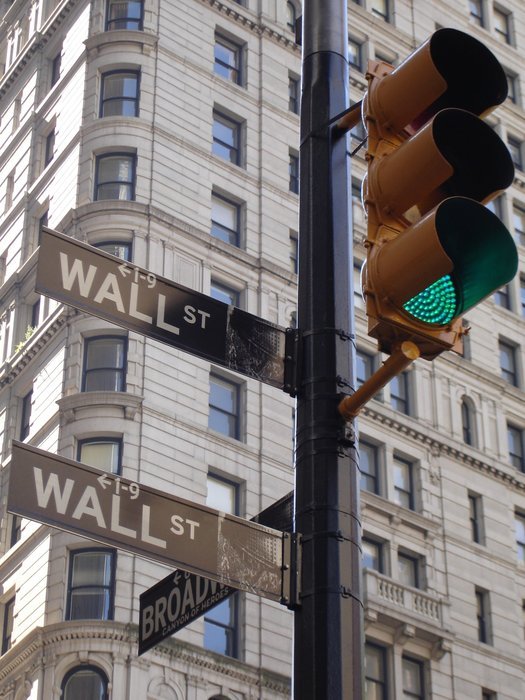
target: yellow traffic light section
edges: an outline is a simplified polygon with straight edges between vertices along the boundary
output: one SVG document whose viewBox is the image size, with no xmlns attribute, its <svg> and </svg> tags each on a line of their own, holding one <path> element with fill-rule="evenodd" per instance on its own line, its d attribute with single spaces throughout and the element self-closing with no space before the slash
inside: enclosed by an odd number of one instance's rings
<svg viewBox="0 0 525 700">
<path fill-rule="evenodd" d="M 415 343 L 422 357 L 431 360 L 445 350 L 461 348 L 462 314 L 515 276 L 518 255 L 512 237 L 498 218 L 484 206 L 512 183 L 515 172 L 509 152 L 497 134 L 481 118 L 506 99 L 507 89 L 506 75 L 494 55 L 480 42 L 459 30 L 440 29 L 396 69 L 386 63 L 370 61 L 367 77 L 370 86 L 363 102 L 363 117 L 368 134 L 368 171 L 363 186 L 363 201 L 367 215 L 367 259 L 362 276 L 369 334 L 377 339 L 380 351 L 397 355 L 403 341 Z"/>
</svg>

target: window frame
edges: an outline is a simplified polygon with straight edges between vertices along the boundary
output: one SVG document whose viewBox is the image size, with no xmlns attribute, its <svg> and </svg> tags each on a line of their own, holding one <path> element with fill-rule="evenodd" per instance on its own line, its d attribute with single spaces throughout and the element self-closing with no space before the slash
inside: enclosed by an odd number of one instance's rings
<svg viewBox="0 0 525 700">
<path fill-rule="evenodd" d="M 299 155 L 291 150 L 289 152 L 289 191 L 297 195 L 299 194 L 300 181 L 299 160 Z"/>
<path fill-rule="evenodd" d="M 241 396 L 242 384 L 219 373 L 212 370 L 209 376 L 208 424 L 208 428 L 215 433 L 234 440 L 241 441 L 242 429 L 241 421 L 242 411 L 242 400 Z M 222 385 L 233 389 L 232 393 L 234 408 L 231 412 L 211 403 L 212 397 L 212 383 L 218 386 Z M 226 432 L 218 429 L 211 424 L 213 420 L 213 414 L 218 414 L 228 417 L 228 426 L 232 420 L 233 429 Z"/>
<path fill-rule="evenodd" d="M 370 682 L 374 684 L 374 688 L 378 688 L 381 694 L 373 696 L 378 700 L 387 700 L 388 694 L 388 676 L 387 653 L 387 649 L 383 646 L 367 640 L 365 643 L 365 663 L 364 676 L 365 698 L 367 695 L 367 684 Z M 369 665 L 367 665 L 367 651 L 372 651 L 378 655 L 380 670 L 380 678 L 375 678 L 370 675 Z"/>
<path fill-rule="evenodd" d="M 520 245 L 525 246 L 525 204 L 522 205 L 515 202 L 513 202 L 513 228 L 515 237 L 519 246 Z M 516 224 L 518 219 L 523 225 L 523 228 L 518 228 Z"/>
<path fill-rule="evenodd" d="M 126 392 L 127 357 L 128 349 L 128 340 L 127 335 L 105 334 L 97 335 L 84 337 L 83 359 L 81 385 L 81 392 L 98 391 L 109 391 Z M 99 341 L 104 341 L 107 340 L 114 340 L 122 343 L 122 350 L 123 360 L 122 367 L 101 367 L 87 368 L 89 346 Z M 111 371 L 115 372 L 120 376 L 119 389 L 86 389 L 88 374 L 97 372 L 107 371 Z"/>
<path fill-rule="evenodd" d="M 140 17 L 138 18 L 134 17 L 128 13 L 125 17 L 111 18 L 111 8 L 113 5 L 122 4 L 122 0 L 107 0 L 106 5 L 105 31 L 126 30 L 131 30 L 142 31 L 144 27 L 143 25 L 144 17 L 144 0 L 127 0 L 127 5 L 135 5 L 140 6 Z M 126 26 L 112 26 L 125 21 Z M 127 26 L 131 24 L 132 26 Z"/>
<path fill-rule="evenodd" d="M 243 146 L 242 142 L 243 132 L 243 121 L 227 114 L 218 108 L 213 108 L 212 136 L 212 154 L 223 161 L 239 167 L 243 167 Z M 230 129 L 232 136 L 232 141 L 229 143 L 220 138 L 215 134 L 217 124 Z M 222 154 L 223 150 L 229 152 L 229 158 Z"/>
<path fill-rule="evenodd" d="M 463 442 L 467 445 L 472 446 L 476 446 L 476 414 L 475 409 L 471 401 L 467 397 L 463 397 L 460 404 L 462 433 Z"/>
<path fill-rule="evenodd" d="M 55 156 L 55 152 L 56 132 L 54 127 L 45 135 L 44 158 L 44 169 L 53 161 Z"/>
<path fill-rule="evenodd" d="M 210 236 L 225 243 L 240 248 L 241 246 L 241 230 L 242 204 L 227 196 L 213 190 L 211 194 Z M 222 203 L 234 214 L 235 222 L 235 228 L 231 229 L 213 218 L 214 214 L 214 205 L 218 206 Z"/>
<path fill-rule="evenodd" d="M 424 700 L 426 696 L 425 679 L 425 664 L 424 662 L 409 655 L 402 654 L 401 663 L 403 683 L 402 684 L 403 696 L 404 700 Z M 412 690 L 405 687 L 404 682 L 406 674 L 405 673 L 405 663 L 409 663 L 412 664 L 418 668 L 419 682 L 419 692 L 412 692 Z"/>
<path fill-rule="evenodd" d="M 239 308 L 241 307 L 241 291 L 238 290 L 212 277 L 210 281 L 210 297 Z M 215 289 L 218 293 L 213 292 Z"/>
<path fill-rule="evenodd" d="M 399 506 L 415 511 L 415 470 L 414 461 L 394 453 L 392 463 L 392 476 L 393 498 L 394 502 Z M 408 476 L 408 489 L 400 486 L 396 478 L 396 466 L 401 465 L 407 470 Z"/>
<path fill-rule="evenodd" d="M 469 491 L 467 494 L 468 504 L 469 521 L 470 527 L 471 541 L 477 544 L 484 545 L 483 517 L 482 500 L 481 495 Z"/>
<path fill-rule="evenodd" d="M 77 461 L 89 465 L 89 462 L 82 462 L 82 453 L 83 447 L 87 445 L 104 444 L 109 444 L 117 446 L 117 457 L 116 470 L 111 469 L 107 469 L 108 473 L 115 475 L 121 475 L 122 471 L 122 464 L 123 442 L 122 437 L 106 436 L 102 435 L 97 437 L 84 438 L 77 440 Z M 97 466 L 98 469 L 103 469 L 103 467 Z"/>
<path fill-rule="evenodd" d="M 410 390 L 411 372 L 404 370 L 398 374 L 389 382 L 390 398 L 390 406 L 396 411 L 405 415 L 410 416 L 412 413 Z M 399 387 L 403 389 L 402 393 L 393 392 L 394 387 Z"/>
<path fill-rule="evenodd" d="M 14 607 L 15 609 L 16 596 L 12 595 L 1 604 L 2 618 L 2 634 L 0 648 L 0 656 L 5 654 L 12 647 L 12 637 L 14 625 Z"/>
<path fill-rule="evenodd" d="M 475 589 L 476 613 L 477 625 L 477 639 L 480 643 L 492 645 L 491 636 L 490 613 L 490 605 L 489 592 L 486 590 L 476 586 Z"/>
<path fill-rule="evenodd" d="M 510 153 L 512 161 L 514 165 L 518 170 L 522 171 L 524 170 L 523 157 L 523 141 L 517 137 L 511 135 L 507 135 L 507 147 Z"/>
<path fill-rule="evenodd" d="M 288 76 L 288 110 L 296 115 L 300 115 L 301 89 L 300 90 L 301 83 L 301 78 L 293 74 L 289 73 Z"/>
<path fill-rule="evenodd" d="M 511 46 L 513 45 L 512 36 L 512 17 L 511 13 L 505 10 L 500 6 L 494 5 L 493 8 L 493 23 L 492 21 L 495 36 L 504 43 Z M 501 30 L 497 18 L 503 20 L 504 30 Z"/>
<path fill-rule="evenodd" d="M 520 386 L 520 377 L 518 365 L 518 346 L 511 341 L 501 337 L 498 337 L 498 349 L 500 373 L 501 379 L 511 386 L 518 387 Z M 508 367 L 503 364 L 502 360 L 503 356 L 509 360 Z"/>
<path fill-rule="evenodd" d="M 217 29 L 214 38 L 214 74 L 229 82 L 239 86 L 244 86 L 244 75 L 245 71 L 244 66 L 244 45 L 236 41 Z M 234 63 L 227 63 L 218 58 L 216 49 L 218 45 L 229 51 L 234 58 Z M 225 76 L 220 70 L 216 70 L 218 66 L 232 73 L 232 77 Z"/>
<path fill-rule="evenodd" d="M 116 565 L 117 555 L 116 550 L 105 547 L 90 547 L 86 548 L 74 549 L 69 551 L 68 572 L 66 595 L 66 602 L 64 619 L 68 621 L 91 620 L 98 620 L 109 621 L 114 619 L 115 596 L 116 580 Z M 100 584 L 90 584 L 73 586 L 72 582 L 74 569 L 75 557 L 94 553 L 101 553 L 109 556 L 110 575 L 110 582 L 108 585 Z M 72 600 L 73 598 L 72 594 L 79 589 L 86 591 L 96 589 L 102 591 L 102 595 L 107 594 L 107 616 L 97 617 L 71 617 Z"/>
<path fill-rule="evenodd" d="M 360 490 L 380 495 L 381 491 L 380 455 L 379 446 L 376 444 L 365 439 L 360 439 L 359 444 L 360 485 Z M 374 466 L 374 473 L 363 469 L 362 451 L 364 446 L 366 451 L 372 455 L 372 459 Z M 371 482 L 374 486 L 373 490 L 365 487 L 364 484 Z"/>
<path fill-rule="evenodd" d="M 28 436 L 30 432 L 31 424 L 33 389 L 31 388 L 21 399 L 21 414 L 20 423 L 19 440 L 23 442 Z"/>
<path fill-rule="evenodd" d="M 517 558 L 518 562 L 525 564 L 525 512 L 523 512 L 516 510 L 514 514 L 515 534 L 515 539 L 517 551 Z M 523 540 L 520 539 L 518 533 L 518 523 L 523 532 Z"/>
<path fill-rule="evenodd" d="M 67 684 L 73 676 L 82 671 L 90 671 L 99 676 L 100 680 L 101 680 L 104 694 L 99 700 L 109 700 L 108 688 L 109 684 L 109 680 L 103 670 L 92 664 L 79 664 L 69 670 L 64 676 L 61 683 L 60 690 L 61 693 L 60 698 L 63 700 L 76 700 L 74 697 L 67 694 Z"/>
<path fill-rule="evenodd" d="M 232 658 L 239 658 L 240 638 L 240 606 L 239 593 L 237 592 L 220 602 L 220 604 L 209 610 L 204 615 L 204 631 L 203 648 L 216 652 Z M 209 497 L 209 488 L 210 480 L 229 486 L 233 495 L 231 508 L 226 511 L 238 516 L 240 512 L 240 483 L 210 470 L 207 475 L 207 493 L 206 504 L 219 510 L 224 510 L 218 503 Z M 206 632 L 214 628 L 219 628 L 225 632 L 226 647 L 224 651 L 219 651 L 206 643 Z M 227 608 L 229 612 L 229 623 L 227 624 L 213 617 L 214 611 L 221 613 Z"/>
<path fill-rule="evenodd" d="M 116 117 L 126 117 L 131 118 L 139 116 L 141 71 L 139 69 L 114 69 L 100 73 L 100 90 L 99 113 L 99 118 Z M 108 80 L 116 76 L 127 76 L 134 76 L 135 82 L 135 97 L 130 97 L 123 95 L 105 97 L 104 92 Z M 123 104 L 132 104 L 134 108 L 133 110 L 134 114 L 126 114 L 125 110 L 112 114 L 104 114 L 105 108 L 108 104 L 114 104 L 119 101 Z"/>
<path fill-rule="evenodd" d="M 381 574 L 385 573 L 384 550 L 384 542 L 368 535 L 364 534 L 362 538 L 362 561 L 363 569 L 367 568 L 367 569 L 375 571 Z M 365 562 L 365 548 L 368 544 L 375 548 L 377 553 L 375 557 L 376 565 L 368 566 Z"/>
<path fill-rule="evenodd" d="M 474 24 L 482 28 L 486 27 L 485 26 L 485 21 L 483 8 L 483 4 L 482 0 L 469 0 L 469 17 Z"/>
<path fill-rule="evenodd" d="M 96 248 L 102 251 L 119 259 L 124 260 L 128 262 L 132 262 L 132 253 L 133 245 L 131 241 L 111 240 L 104 240 L 91 244 Z M 120 246 L 126 251 L 126 255 L 122 256 L 118 255 L 107 250 L 105 248 L 111 246 Z"/>
<path fill-rule="evenodd" d="M 109 151 L 96 155 L 95 160 L 94 201 L 135 201 L 136 193 L 137 153 L 128 151 Z M 131 175 L 131 180 L 107 180 L 101 181 L 100 176 L 101 165 L 105 160 L 121 158 L 129 163 Z M 129 193 L 129 197 L 100 197 L 100 188 L 109 185 L 117 185 L 126 187 Z"/>
<path fill-rule="evenodd" d="M 508 451 L 510 464 L 520 472 L 525 472 L 525 430 L 517 425 L 507 422 L 507 437 Z M 517 453 L 511 450 L 511 434 L 515 435 L 514 436 L 513 442 L 517 442 L 521 451 Z"/>
<path fill-rule="evenodd" d="M 421 556 L 415 553 L 410 553 L 402 549 L 397 551 L 398 580 L 401 585 L 421 590 L 423 589 L 424 578 L 422 568 L 424 560 Z M 410 568 L 414 575 L 409 578 L 412 582 L 408 582 L 401 577 L 400 572 L 400 559 L 410 564 Z"/>
</svg>

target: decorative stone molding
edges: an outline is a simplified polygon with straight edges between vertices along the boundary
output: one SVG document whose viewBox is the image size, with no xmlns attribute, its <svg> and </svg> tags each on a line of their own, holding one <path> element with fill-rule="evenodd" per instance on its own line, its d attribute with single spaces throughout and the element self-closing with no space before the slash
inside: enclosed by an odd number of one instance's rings
<svg viewBox="0 0 525 700">
<path fill-rule="evenodd" d="M 72 422 L 78 418 L 80 413 L 84 410 L 95 407 L 119 407 L 122 409 L 124 418 L 128 420 L 133 420 L 143 401 L 143 397 L 123 392 L 99 391 L 94 391 L 90 392 L 82 392 L 63 397 L 56 402 L 64 419 L 67 424 Z"/>
</svg>

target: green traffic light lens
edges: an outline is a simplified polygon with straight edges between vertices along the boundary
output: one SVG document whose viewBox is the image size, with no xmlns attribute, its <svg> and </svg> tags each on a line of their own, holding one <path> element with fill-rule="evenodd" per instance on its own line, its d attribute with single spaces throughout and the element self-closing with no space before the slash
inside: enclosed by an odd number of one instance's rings
<svg viewBox="0 0 525 700">
<path fill-rule="evenodd" d="M 403 307 L 408 313 L 417 319 L 430 324 L 444 325 L 450 322 L 456 315 L 457 303 L 457 297 L 455 288 L 450 275 L 445 275 L 428 287 L 406 302 Z"/>
</svg>

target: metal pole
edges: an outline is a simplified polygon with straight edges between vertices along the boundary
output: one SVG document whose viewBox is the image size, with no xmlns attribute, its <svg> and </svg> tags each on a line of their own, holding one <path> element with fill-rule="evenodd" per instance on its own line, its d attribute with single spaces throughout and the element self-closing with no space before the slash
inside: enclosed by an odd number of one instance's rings
<svg viewBox="0 0 525 700">
<path fill-rule="evenodd" d="M 330 122 L 348 108 L 347 15 L 346 0 L 304 0 L 300 172 L 299 274 L 298 325 L 302 333 L 302 371 L 297 407 L 296 460 L 296 531 L 302 533 L 302 579 L 301 604 L 295 615 L 294 654 L 294 700 L 361 700 L 363 695 L 363 639 L 358 467 L 352 424 L 346 426 L 338 410 L 341 393 L 354 385 L 355 355 L 353 346 L 352 241 L 350 218 L 351 194 L 347 138 Z"/>
</svg>

